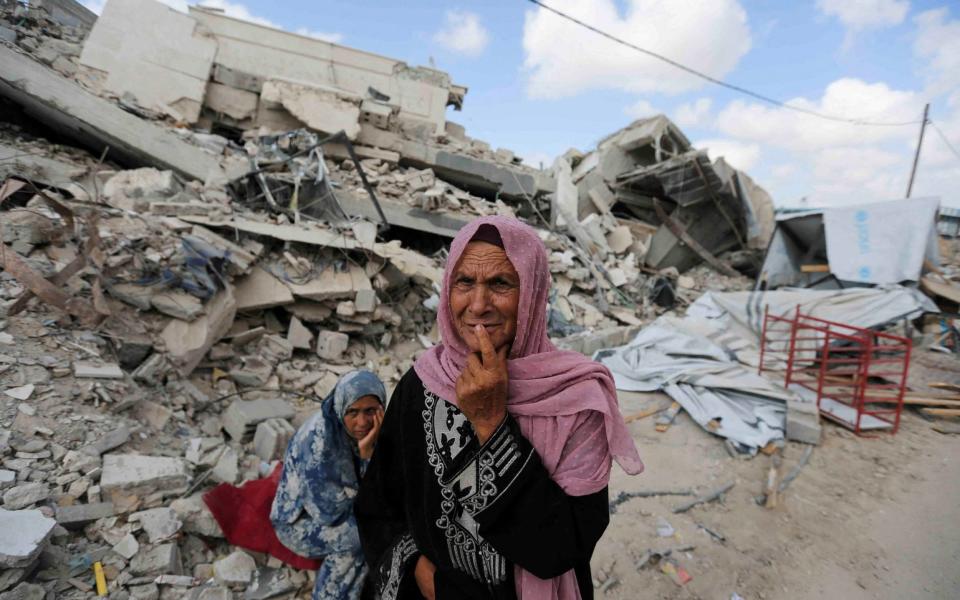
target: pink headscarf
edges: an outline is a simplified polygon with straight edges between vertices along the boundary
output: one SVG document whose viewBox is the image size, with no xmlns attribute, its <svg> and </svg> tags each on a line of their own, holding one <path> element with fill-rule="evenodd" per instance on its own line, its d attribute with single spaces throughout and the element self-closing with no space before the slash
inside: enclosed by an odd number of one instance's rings
<svg viewBox="0 0 960 600">
<path fill-rule="evenodd" d="M 551 280 L 545 247 L 534 229 L 513 218 L 494 216 L 477 219 L 461 229 L 452 243 L 444 275 L 438 316 L 441 344 L 427 351 L 416 361 L 414 368 L 427 389 L 453 405 L 457 405 L 455 387 L 470 350 L 457 331 L 449 301 L 449 291 L 453 272 L 465 248 L 483 224 L 493 226 L 499 232 L 507 256 L 519 275 L 520 291 L 517 331 L 508 359 L 508 411 L 516 420 L 523 434 L 535 448 L 550 476 L 569 495 L 580 496 L 598 492 L 608 485 L 612 458 L 629 474 L 638 474 L 644 469 L 638 452 L 620 414 L 613 379 L 606 367 L 577 353 L 557 350 L 547 337 L 547 301 Z M 517 566 L 516 577 L 518 597 L 522 600 L 564 600 L 581 598 L 573 570 L 550 580 L 542 580 Z M 596 423 L 598 414 L 602 415 L 603 429 L 591 429 L 588 420 Z"/>
</svg>

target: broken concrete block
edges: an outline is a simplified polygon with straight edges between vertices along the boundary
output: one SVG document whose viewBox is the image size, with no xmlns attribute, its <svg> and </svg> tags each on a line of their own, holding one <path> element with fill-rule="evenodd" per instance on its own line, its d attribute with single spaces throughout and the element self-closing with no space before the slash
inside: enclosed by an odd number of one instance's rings
<svg viewBox="0 0 960 600">
<path fill-rule="evenodd" d="M 137 419 L 157 431 L 163 430 L 173 415 L 173 411 L 167 407 L 147 399 L 140 399 L 134 407 L 133 412 Z"/>
<path fill-rule="evenodd" d="M 21 510 L 15 511 L 0 509 L 0 531 L 5 532 L 0 538 L 0 566 L 7 568 L 15 568 L 29 565 L 43 550 L 56 525 L 56 520 L 47 517 L 39 510 Z"/>
<path fill-rule="evenodd" d="M 280 306 L 293 303 L 294 299 L 289 287 L 270 273 L 260 267 L 254 267 L 249 274 L 237 282 L 234 290 L 234 294 L 237 304 L 237 310 L 242 312 L 260 310 L 276 306 Z"/>
<path fill-rule="evenodd" d="M 407 184 L 410 192 L 417 192 L 427 190 L 433 187 L 436 181 L 436 178 L 433 169 L 427 169 L 410 171 L 402 176 L 401 180 Z"/>
<path fill-rule="evenodd" d="M 242 121 L 246 119 L 255 117 L 258 108 L 259 96 L 255 92 L 234 88 L 211 80 L 207 85 L 206 94 L 203 100 L 204 105 L 212 111 L 224 114 L 238 121 Z"/>
<path fill-rule="evenodd" d="M 174 500 L 169 506 L 176 511 L 183 524 L 183 532 L 192 533 L 206 537 L 223 538 L 223 533 L 218 523 L 207 507 L 202 498 L 202 494 L 196 494 L 190 497 Z"/>
<path fill-rule="evenodd" d="M 361 267 L 351 263 L 345 271 L 338 271 L 332 268 L 326 269 L 311 281 L 303 284 L 287 283 L 291 291 L 296 296 L 318 301 L 333 299 L 351 299 L 355 297 L 357 292 L 362 289 L 372 289 L 369 278 Z"/>
<path fill-rule="evenodd" d="M 136 585 L 131 585 L 128 589 L 129 595 L 132 600 L 159 600 L 160 596 L 159 586 L 154 583 L 146 583 L 148 584 Z"/>
<path fill-rule="evenodd" d="M 124 444 L 130 439 L 130 430 L 125 426 L 121 426 L 113 430 L 102 436 L 96 441 L 80 449 L 80 451 L 93 456 L 99 456 Z"/>
<path fill-rule="evenodd" d="M 215 580 L 219 583 L 228 585 L 231 584 L 248 584 L 257 568 L 254 559 L 248 554 L 240 550 L 236 550 L 225 558 L 215 561 L 213 567 Z"/>
<path fill-rule="evenodd" d="M 15 588 L 9 592 L 0 594 L 0 600 L 44 600 L 47 596 L 47 592 L 45 588 L 39 585 L 25 582 L 22 582 Z"/>
<path fill-rule="evenodd" d="M 186 488 L 189 481 L 189 473 L 186 463 L 180 459 L 156 456 L 149 456 L 130 454 L 111 454 L 103 456 L 103 469 L 99 485 L 105 493 L 122 490 L 128 492 L 149 492 L 160 491 L 167 495 L 172 495 Z"/>
<path fill-rule="evenodd" d="M 233 402 L 221 416 L 222 427 L 234 440 L 241 441 L 248 436 L 253 434 L 256 427 L 259 423 L 271 418 L 290 419 L 294 416 L 295 412 L 292 406 L 284 400 L 278 399 L 269 399 L 245 400 L 238 399 Z"/>
<path fill-rule="evenodd" d="M 79 504 L 75 504 L 68 506 L 58 506 L 56 509 L 56 519 L 57 523 L 69 529 L 81 527 L 99 519 L 113 516 L 117 513 L 111 502 L 98 502 L 100 503 Z M 89 498 L 89 493 L 90 487 L 87 491 Z"/>
<path fill-rule="evenodd" d="M 154 288 L 147 286 L 142 286 L 130 283 L 107 284 L 106 290 L 110 295 L 125 303 L 145 311 L 152 309 L 152 304 L 151 300 L 156 291 Z"/>
<path fill-rule="evenodd" d="M 49 487 L 45 483 L 37 482 L 25 483 L 8 489 L 3 495 L 3 500 L 4 508 L 10 511 L 14 511 L 28 507 L 43 501 L 49 497 L 50 493 Z"/>
<path fill-rule="evenodd" d="M 176 365 L 180 374 L 184 376 L 189 375 L 214 343 L 226 334 L 233 322 L 236 314 L 236 302 L 233 296 L 232 288 L 229 286 L 216 294 L 204 307 L 206 314 L 189 323 L 178 319 L 172 320 L 162 331 L 161 336 L 166 346 L 168 355 Z"/>
<path fill-rule="evenodd" d="M 805 402 L 788 398 L 787 405 L 785 434 L 787 439 L 808 444 L 819 444 L 822 433 L 822 427 L 820 423 L 819 410 L 814 402 Z"/>
<path fill-rule="evenodd" d="M 606 237 L 607 244 L 614 253 L 618 254 L 622 254 L 633 246 L 634 240 L 630 228 L 626 226 L 616 226 Z"/>
<path fill-rule="evenodd" d="M 343 333 L 324 330 L 318 332 L 317 341 L 317 354 L 322 358 L 329 360 L 336 360 L 341 358 L 343 354 L 347 349 L 349 344 L 349 336 Z"/>
<path fill-rule="evenodd" d="M 217 482 L 233 484 L 236 482 L 239 475 L 239 459 L 237 453 L 233 448 L 228 447 L 224 449 L 212 470 L 212 478 Z"/>
<path fill-rule="evenodd" d="M 217 49 L 217 41 L 190 16 L 157 2 L 145 0 L 128 0 L 105 5 L 86 40 L 80 59 L 81 64 L 97 75 L 103 88 L 119 96 L 129 93 L 136 97 L 138 103 L 148 108 L 160 110 L 188 123 L 195 123 L 199 117 L 209 75 Z"/>
<path fill-rule="evenodd" d="M 363 289 L 358 291 L 354 302 L 357 313 L 369 313 L 375 311 L 377 304 L 377 297 L 376 292 L 372 289 Z"/>
<path fill-rule="evenodd" d="M 343 130 L 351 141 L 355 139 L 360 130 L 360 104 L 362 99 L 331 88 L 323 88 L 277 79 L 268 79 L 264 84 L 260 96 L 261 102 L 279 104 L 294 117 L 312 129 L 331 134 Z"/>
<path fill-rule="evenodd" d="M 267 462 L 282 458 L 290 441 L 295 434 L 295 430 L 289 422 L 283 419 L 272 418 L 262 422 L 257 426 L 253 442 L 256 455 Z"/>
<path fill-rule="evenodd" d="M 180 290 L 168 290 L 163 292 L 153 295 L 151 299 L 151 305 L 158 311 L 169 316 L 186 321 L 193 321 L 203 314 L 204 310 L 203 305 L 199 298 Z"/>
<path fill-rule="evenodd" d="M 176 195 L 181 189 L 181 185 L 172 171 L 161 171 L 154 168 L 147 167 L 143 168 L 119 171 L 104 184 L 103 195 L 111 205 L 121 209 L 131 210 L 147 204 L 152 201 L 167 199 Z"/>
<path fill-rule="evenodd" d="M 108 364 L 98 365 L 93 363 L 81 361 L 73 362 L 74 376 L 78 378 L 113 379 L 121 379 L 125 376 L 118 364 Z"/>
<path fill-rule="evenodd" d="M 182 567 L 180 553 L 176 543 L 167 543 L 143 549 L 133 558 L 130 564 L 130 570 L 133 575 L 145 576 L 150 575 L 173 574 L 177 575 L 182 574 Z"/>
<path fill-rule="evenodd" d="M 127 520 L 134 522 L 139 522 L 147 535 L 149 544 L 164 541 L 173 537 L 179 532 L 183 525 L 174 509 L 168 507 L 160 507 L 131 514 Z"/>
<path fill-rule="evenodd" d="M 0 236 L 3 242 L 16 246 L 21 245 L 29 251 L 30 246 L 44 243 L 50 240 L 56 227 L 56 221 L 31 209 L 12 209 L 4 213 L 4 219 L 0 224 Z"/>
<path fill-rule="evenodd" d="M 139 551 L 140 546 L 133 534 L 127 533 L 120 541 L 112 546 L 112 550 L 127 560 L 132 559 Z"/>
<path fill-rule="evenodd" d="M 238 384 L 248 387 L 263 387 L 269 379 L 273 371 L 272 365 L 268 362 L 260 358 L 259 357 L 244 357 L 242 367 L 235 369 L 231 369 L 229 373 L 231 378 Z"/>
<path fill-rule="evenodd" d="M 313 334 L 296 316 L 292 316 L 290 322 L 287 335 L 287 339 L 294 348 L 307 350 L 311 349 L 313 338 Z"/>
<path fill-rule="evenodd" d="M 9 470 L 4 469 L 0 469 L 0 490 L 8 489 L 13 486 L 16 481 L 16 472 Z"/>
</svg>

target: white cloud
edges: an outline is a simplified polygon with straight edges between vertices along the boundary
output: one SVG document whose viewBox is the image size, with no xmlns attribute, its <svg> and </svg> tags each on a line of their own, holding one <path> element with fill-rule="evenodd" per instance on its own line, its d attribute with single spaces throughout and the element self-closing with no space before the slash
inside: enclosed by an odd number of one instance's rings
<svg viewBox="0 0 960 600">
<path fill-rule="evenodd" d="M 527 94 L 534 98 L 556 98 L 596 89 L 615 89 L 642 94 L 651 92 L 678 93 L 700 88 L 705 82 L 663 62 L 602 37 L 541 8 L 526 12 L 523 37 L 525 55 L 524 66 L 528 73 Z M 552 0 L 551 6 L 613 35 L 716 77 L 722 77 L 729 73 L 750 48 L 751 41 L 746 12 L 737 0 L 627 0 L 626 14 L 620 15 L 615 0 Z"/>
<path fill-rule="evenodd" d="M 947 92 L 960 87 L 960 20 L 948 20 L 948 10 L 944 8 L 923 12 L 914 18 L 917 30 L 913 49 L 915 56 L 926 61 L 926 66 L 923 70 L 932 94 Z"/>
<path fill-rule="evenodd" d="M 343 39 L 343 34 L 335 32 L 330 32 L 311 30 L 305 27 L 301 27 L 294 31 L 300 35 L 314 38 L 333 43 L 340 43 Z"/>
<path fill-rule="evenodd" d="M 681 127 L 693 127 L 702 125 L 708 121 L 710 117 L 710 110 L 712 106 L 712 100 L 709 98 L 699 98 L 694 102 L 681 104 L 675 109 L 672 120 Z"/>
<path fill-rule="evenodd" d="M 737 100 L 730 103 L 720 112 L 716 120 L 717 129 L 728 136 L 744 138 L 782 148 L 799 151 L 813 151 L 846 144 L 854 137 L 859 144 L 876 143 L 915 135 L 915 129 L 907 127 L 888 127 L 862 126 L 826 120 L 784 108 Z M 829 84 L 820 100 L 814 101 L 804 98 L 791 99 L 788 104 L 830 115 L 872 121 L 904 122 L 921 118 L 923 101 L 915 92 L 892 89 L 884 83 L 868 83 L 854 78 L 843 78 Z"/>
<path fill-rule="evenodd" d="M 660 113 L 650 102 L 641 99 L 624 109 L 624 113 L 631 118 L 635 119 L 651 117 Z"/>
<path fill-rule="evenodd" d="M 711 160 L 723 157 L 726 162 L 739 170 L 748 171 L 756 165 L 760 157 L 761 151 L 760 145 L 756 143 L 746 143 L 730 139 L 710 139 L 697 142 L 693 146 L 699 149 L 706 149 Z"/>
<path fill-rule="evenodd" d="M 448 50 L 460 54 L 473 57 L 478 56 L 483 52 L 489 41 L 489 34 L 480 21 L 478 15 L 467 11 L 450 10 L 446 12 L 444 26 L 433 35 L 433 40 Z"/>
<path fill-rule="evenodd" d="M 817 8 L 826 15 L 836 17 L 843 25 L 852 30 L 859 30 L 892 26 L 902 23 L 909 9 L 910 4 L 908 0 L 817 0 Z"/>
</svg>

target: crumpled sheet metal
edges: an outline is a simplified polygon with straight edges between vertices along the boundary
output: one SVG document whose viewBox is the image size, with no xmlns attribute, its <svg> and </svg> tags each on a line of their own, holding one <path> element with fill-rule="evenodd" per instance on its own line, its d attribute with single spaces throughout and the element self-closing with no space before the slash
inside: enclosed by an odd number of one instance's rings
<svg viewBox="0 0 960 600">
<path fill-rule="evenodd" d="M 709 431 L 752 449 L 762 447 L 771 441 L 784 438 L 786 403 L 792 394 L 739 363 L 728 350 L 697 332 L 697 324 L 691 321 L 662 317 L 639 333 L 629 344 L 618 348 L 599 351 L 594 357 L 612 371 L 617 389 L 628 391 L 663 391 L 680 404 L 696 422 Z"/>
</svg>

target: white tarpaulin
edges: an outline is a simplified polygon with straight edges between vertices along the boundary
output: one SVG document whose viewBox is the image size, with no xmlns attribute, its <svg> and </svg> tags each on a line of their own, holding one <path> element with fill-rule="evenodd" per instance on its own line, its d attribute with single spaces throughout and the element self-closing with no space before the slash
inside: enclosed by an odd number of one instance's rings
<svg viewBox="0 0 960 600">
<path fill-rule="evenodd" d="M 688 308 L 687 315 L 712 323 L 714 332 L 709 336 L 734 353 L 740 361 L 750 365 L 759 365 L 759 338 L 762 330 L 765 310 L 776 316 L 790 316 L 799 307 L 801 314 L 862 328 L 873 328 L 889 323 L 915 318 L 926 312 L 939 312 L 938 308 L 926 295 L 914 289 L 895 285 L 872 288 L 853 288 L 838 290 L 785 289 L 773 291 L 706 292 Z M 768 339 L 785 340 L 787 334 L 775 331 L 768 333 Z"/>
<path fill-rule="evenodd" d="M 631 391 L 663 391 L 676 401 L 705 429 L 754 450 L 784 436 L 787 400 L 796 397 L 739 363 L 722 347 L 700 334 L 700 324 L 690 319 L 681 320 L 662 317 L 643 330 L 627 346 L 599 351 L 594 357 L 610 369 L 614 377 L 617 389 Z"/>
<path fill-rule="evenodd" d="M 834 208 L 824 211 L 823 218 L 830 271 L 840 280 L 879 284 L 919 280 L 925 257 L 937 263 L 937 246 L 936 215 L 939 205 L 939 198 L 901 200 L 848 207 Z"/>
</svg>

